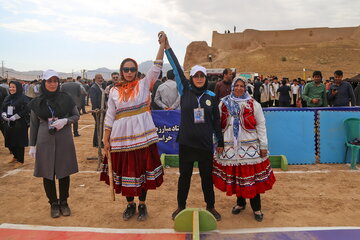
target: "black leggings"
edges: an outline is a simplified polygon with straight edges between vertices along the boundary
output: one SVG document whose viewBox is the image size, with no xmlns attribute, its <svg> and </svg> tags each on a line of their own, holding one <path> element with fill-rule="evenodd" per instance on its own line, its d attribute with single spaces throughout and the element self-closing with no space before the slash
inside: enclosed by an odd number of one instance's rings
<svg viewBox="0 0 360 240">
<path fill-rule="evenodd" d="M 54 202 L 57 202 L 58 200 L 56 191 L 55 180 L 51 180 L 44 178 L 43 177 L 43 182 L 44 188 L 50 204 Z M 69 196 L 70 176 L 69 176 L 59 179 L 59 183 L 60 201 L 68 200 L 67 199 Z"/>
<path fill-rule="evenodd" d="M 261 201 L 260 194 L 257 194 L 254 198 L 250 199 L 250 203 L 253 211 L 255 212 L 256 211 L 260 211 L 261 209 Z M 246 206 L 246 201 L 245 199 L 241 197 L 237 197 L 237 205 L 242 206 Z"/>
<path fill-rule="evenodd" d="M 194 162 L 198 160 L 198 163 L 201 180 L 202 189 L 207 208 L 214 208 L 215 200 L 215 196 L 213 186 L 212 174 L 213 158 L 213 152 L 195 148 L 193 148 L 179 143 L 179 168 L 180 174 L 178 182 L 178 186 L 177 199 L 179 208 L 185 208 L 188 195 L 190 187 L 193 168 Z"/>
<path fill-rule="evenodd" d="M 146 200 L 147 192 L 146 190 L 142 190 L 142 193 L 140 197 L 139 195 L 139 199 L 140 201 L 144 201 Z M 134 201 L 134 197 L 126 197 L 127 201 L 130 202 Z"/>
</svg>

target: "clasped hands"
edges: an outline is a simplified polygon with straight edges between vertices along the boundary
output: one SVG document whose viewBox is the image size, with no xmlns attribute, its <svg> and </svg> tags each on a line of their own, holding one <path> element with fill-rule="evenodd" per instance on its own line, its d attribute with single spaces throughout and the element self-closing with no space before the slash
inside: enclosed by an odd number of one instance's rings
<svg viewBox="0 0 360 240">
<path fill-rule="evenodd" d="M 18 114 L 15 114 L 9 118 L 7 118 L 7 115 L 4 111 L 1 115 L 2 118 L 6 121 L 15 121 L 21 118 Z"/>
<path fill-rule="evenodd" d="M 62 129 L 68 122 L 68 119 L 66 118 L 61 118 L 63 119 L 59 119 L 55 121 L 51 124 L 51 127 L 55 127 L 58 130 Z"/>
</svg>

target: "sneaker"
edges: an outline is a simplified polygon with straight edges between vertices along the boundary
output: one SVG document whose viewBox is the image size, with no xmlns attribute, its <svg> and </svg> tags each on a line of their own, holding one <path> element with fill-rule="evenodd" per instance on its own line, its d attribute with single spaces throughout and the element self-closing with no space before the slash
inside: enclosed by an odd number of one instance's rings
<svg viewBox="0 0 360 240">
<path fill-rule="evenodd" d="M 23 163 L 19 162 L 16 162 L 14 166 L 14 170 L 15 169 L 19 168 L 23 166 Z"/>
<path fill-rule="evenodd" d="M 60 201 L 60 211 L 63 216 L 69 216 L 71 215 L 71 211 L 68 205 L 67 200 L 63 200 L 65 201 Z"/>
<path fill-rule="evenodd" d="M 128 221 L 129 219 L 135 215 L 136 211 L 136 203 L 131 203 L 127 205 L 127 207 L 123 213 L 123 219 L 124 221 Z"/>
<path fill-rule="evenodd" d="M 257 214 L 254 212 L 254 217 L 256 221 L 261 222 L 262 222 L 264 215 L 263 213 Z"/>
<path fill-rule="evenodd" d="M 186 208 L 180 208 L 180 207 L 176 209 L 172 214 L 172 220 L 174 220 L 179 213 Z"/>
<path fill-rule="evenodd" d="M 241 211 L 245 210 L 245 206 L 243 206 L 235 205 L 232 209 L 232 214 L 236 215 L 240 213 Z"/>
<path fill-rule="evenodd" d="M 52 204 L 51 202 L 51 207 L 50 211 L 51 210 L 50 214 L 52 218 L 58 218 L 60 215 L 60 210 L 58 202 L 53 202 Z"/>
<path fill-rule="evenodd" d="M 216 208 L 207 208 L 206 210 L 210 212 L 215 218 L 218 222 L 219 221 L 221 220 L 221 216 L 220 213 L 219 213 L 214 209 Z"/>
<path fill-rule="evenodd" d="M 139 214 L 137 220 L 140 221 L 145 221 L 147 218 L 148 217 L 147 208 L 145 204 L 139 204 L 138 209 Z"/>
</svg>

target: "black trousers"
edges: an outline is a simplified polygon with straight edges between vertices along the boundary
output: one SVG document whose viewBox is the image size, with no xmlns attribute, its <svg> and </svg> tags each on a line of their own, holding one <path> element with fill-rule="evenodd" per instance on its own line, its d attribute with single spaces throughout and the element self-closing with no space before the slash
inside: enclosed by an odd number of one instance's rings
<svg viewBox="0 0 360 240">
<path fill-rule="evenodd" d="M 73 131 L 74 135 L 76 133 L 78 133 L 78 121 L 77 121 L 73 123 Z M 78 108 L 79 114 L 80 112 L 80 108 Z"/>
<path fill-rule="evenodd" d="M 214 208 L 215 201 L 215 197 L 214 193 L 212 176 L 213 158 L 213 152 L 195 148 L 193 148 L 179 143 L 179 166 L 180 176 L 178 182 L 178 186 L 177 199 L 179 208 L 185 208 L 190 186 L 193 168 L 194 162 L 198 160 L 198 164 L 200 173 L 202 189 L 207 208 Z"/>
<path fill-rule="evenodd" d="M 307 107 L 307 102 L 304 100 L 300 101 L 302 102 L 302 107 Z"/>
<path fill-rule="evenodd" d="M 290 107 L 290 102 L 288 101 L 283 101 L 285 102 L 280 101 L 279 104 L 280 107 Z"/>
<path fill-rule="evenodd" d="M 296 107 L 297 99 L 296 101 L 297 97 L 297 94 L 293 94 L 293 105 L 291 106 Z"/>
<path fill-rule="evenodd" d="M 98 128 L 98 123 L 96 119 L 96 115 L 95 113 L 91 114 L 93 115 L 95 122 L 95 127 L 93 137 L 93 147 L 98 147 L 98 138 L 97 134 L 98 130 L 97 132 Z"/>
<path fill-rule="evenodd" d="M 139 195 L 139 200 L 142 201 L 146 201 L 147 192 L 146 190 L 142 190 L 142 193 L 140 197 Z M 134 201 L 134 197 L 126 197 L 127 201 L 130 202 Z"/>
<path fill-rule="evenodd" d="M 9 149 L 12 153 L 15 159 L 17 159 L 18 162 L 23 163 L 24 163 L 24 153 L 25 147 L 9 147 Z"/>
<path fill-rule="evenodd" d="M 76 133 L 78 133 L 78 122 L 77 121 L 73 123 L 73 131 L 74 135 Z"/>
<path fill-rule="evenodd" d="M 82 96 L 81 101 L 81 110 L 83 114 L 86 113 L 85 106 L 86 100 L 86 96 Z M 79 112 L 80 114 L 80 111 Z"/>
<path fill-rule="evenodd" d="M 93 137 L 93 147 L 98 147 L 98 127 L 100 123 L 96 121 L 96 115 L 95 113 L 91 114 L 93 115 L 95 122 L 95 127 Z M 101 147 L 103 148 L 104 145 L 102 139 L 101 140 Z M 101 132 L 104 130 L 104 127 L 102 127 Z M 105 116 L 103 119 L 103 123 L 105 118 Z M 99 122 L 100 120 L 100 115 L 99 117 Z"/>
<path fill-rule="evenodd" d="M 50 204 L 58 201 L 56 190 L 55 180 L 51 180 L 44 178 L 43 177 L 43 182 L 44 188 Z M 67 200 L 68 196 L 69 198 L 70 177 L 71 176 L 69 176 L 59 179 L 59 200 L 62 201 Z"/>
<path fill-rule="evenodd" d="M 260 194 L 257 194 L 254 198 L 250 199 L 250 201 L 251 207 L 254 212 L 256 211 L 260 211 L 261 209 L 261 201 Z M 242 206 L 246 206 L 246 201 L 245 199 L 241 197 L 237 197 L 237 205 Z"/>
<path fill-rule="evenodd" d="M 266 101 L 268 102 L 262 102 L 261 104 L 262 108 L 269 107 L 270 103 L 270 101 Z"/>
<path fill-rule="evenodd" d="M 279 100 L 271 100 L 270 99 L 269 104 L 270 102 L 269 107 L 279 107 Z"/>
</svg>

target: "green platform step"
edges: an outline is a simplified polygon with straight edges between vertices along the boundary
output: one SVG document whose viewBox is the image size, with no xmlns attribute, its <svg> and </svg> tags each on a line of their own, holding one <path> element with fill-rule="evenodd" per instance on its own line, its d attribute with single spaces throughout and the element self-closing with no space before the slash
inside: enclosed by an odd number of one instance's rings
<svg viewBox="0 0 360 240">
<path fill-rule="evenodd" d="M 174 167 L 179 167 L 179 158 L 178 154 L 166 154 L 162 153 L 160 157 L 162 165 L 165 167 L 165 166 Z M 195 162 L 194 165 L 194 167 L 198 167 L 198 162 Z"/>
<path fill-rule="evenodd" d="M 285 155 L 272 155 L 274 156 L 269 156 L 269 160 L 271 164 L 272 168 L 280 168 L 284 171 L 287 171 L 288 169 L 288 161 Z"/>
<path fill-rule="evenodd" d="M 288 169 L 288 163 L 287 159 L 285 155 L 271 155 L 273 156 L 269 156 L 269 158 L 272 168 L 280 168 L 284 171 L 287 171 Z M 162 153 L 160 158 L 163 166 L 175 167 L 179 167 L 179 158 L 177 154 L 166 154 Z M 198 167 L 198 162 L 194 162 L 194 167 Z"/>
<path fill-rule="evenodd" d="M 215 218 L 211 213 L 204 209 L 198 208 L 187 208 L 183 210 L 174 218 L 175 225 L 174 227 L 175 231 L 182 232 L 193 232 L 195 236 L 196 235 L 199 235 L 200 232 L 205 232 L 215 230 L 217 229 L 217 223 Z"/>
</svg>

